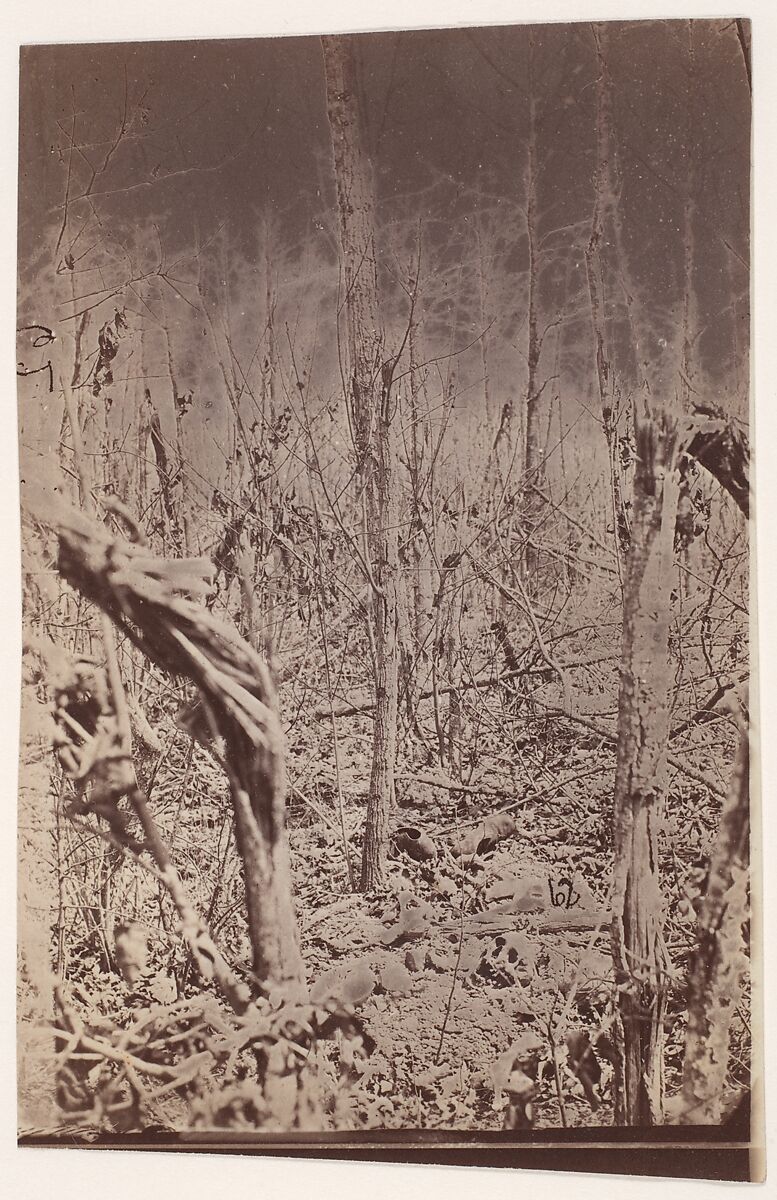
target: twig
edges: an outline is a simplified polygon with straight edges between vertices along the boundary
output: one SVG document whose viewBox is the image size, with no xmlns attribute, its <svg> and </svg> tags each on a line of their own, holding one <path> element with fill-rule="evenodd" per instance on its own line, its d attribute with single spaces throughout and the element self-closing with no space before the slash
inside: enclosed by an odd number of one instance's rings
<svg viewBox="0 0 777 1200">
<path fill-rule="evenodd" d="M 563 1129 L 568 1127 L 568 1123 L 561 1082 L 561 1078 L 558 1060 L 557 1047 L 553 1031 L 551 1018 L 548 1022 L 547 1034 L 551 1051 L 553 1065 L 555 1085 L 560 1116 Z"/>
<path fill-rule="evenodd" d="M 125 1050 L 119 1050 L 102 1040 L 82 1033 L 78 1043 L 87 1050 L 116 1062 L 126 1067 L 128 1064 L 138 1071 L 159 1078 L 175 1078 L 177 1070 L 169 1066 L 147 1062 L 131 1054 Z M 69 1041 L 72 1037 L 71 1031 L 66 1031 L 55 1028 L 52 1031 L 55 1039 Z M 203 1054 L 197 1058 L 202 1062 L 210 1056 Z M 193 1060 L 189 1059 L 186 1064 L 188 1069 Z"/>
<path fill-rule="evenodd" d="M 512 680 L 533 674 L 532 669 L 521 667 L 483 678 L 471 679 L 456 685 L 444 685 L 436 689 L 436 695 L 441 696 L 457 692 L 479 691 L 497 687 Z M 334 716 L 339 717 L 371 714 L 374 710 L 374 700 L 366 700 L 345 705 L 334 709 Z M 604 654 L 592 658 L 559 665 L 562 672 L 616 660 L 618 655 Z M 316 709 L 313 715 L 316 720 L 325 720 L 330 718 L 330 708 Z M 433 699 L 435 695 L 435 689 L 428 689 L 418 694 L 417 701 Z M 531 646 L 520 647 L 517 653 L 526 654 Z M 557 665 L 554 670 L 560 670 Z"/>
</svg>

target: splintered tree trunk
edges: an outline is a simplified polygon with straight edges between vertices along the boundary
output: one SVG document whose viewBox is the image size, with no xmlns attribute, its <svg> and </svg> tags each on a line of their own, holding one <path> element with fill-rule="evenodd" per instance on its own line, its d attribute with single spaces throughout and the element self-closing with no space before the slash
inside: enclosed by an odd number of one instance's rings
<svg viewBox="0 0 777 1200">
<path fill-rule="evenodd" d="M 671 675 L 668 646 L 678 490 L 676 424 L 670 416 L 636 420 L 637 462 L 634 483 L 632 540 L 627 563 L 619 702 L 618 752 L 613 815 L 614 874 L 612 947 L 618 993 L 616 1088 L 616 1124 L 639 1126 L 660 1124 L 662 1118 L 663 1086 L 663 1023 L 665 1003 L 665 950 L 662 932 L 663 913 L 658 871 L 658 833 L 665 783 L 665 757 L 669 728 Z"/>
<path fill-rule="evenodd" d="M 384 345 L 379 306 L 375 241 L 373 189 L 370 162 L 363 145 L 352 45 L 347 37 L 322 37 L 328 112 L 337 189 L 349 370 L 351 424 L 364 508 L 364 539 L 372 598 L 371 614 L 376 654 L 375 703 L 373 754 L 362 863 L 361 886 L 364 891 L 380 886 L 385 874 L 390 814 L 394 789 L 398 691 L 398 521 L 396 491 L 396 455 L 393 430 L 392 361 L 384 362 Z"/>
<path fill-rule="evenodd" d="M 59 569 L 64 579 L 104 610 L 124 635 L 161 668 L 195 683 L 200 698 L 180 719 L 192 736 L 209 749 L 221 739 L 220 753 L 230 782 L 238 846 L 243 866 L 253 971 L 262 986 L 281 988 L 295 998 L 305 991 L 304 964 L 300 952 L 292 889 L 288 838 L 285 825 L 286 777 L 282 733 L 274 684 L 267 664 L 234 630 L 218 621 L 200 601 L 212 575 L 212 564 L 203 559 L 166 559 L 150 557 L 146 549 L 110 536 L 102 523 L 87 519 L 73 509 L 52 506 L 41 499 L 33 510 L 37 518 L 55 529 L 59 540 Z M 187 896 L 139 787 L 131 786 L 127 793 L 143 828 L 145 849 L 151 854 L 180 913 L 184 935 L 205 978 L 215 977 L 241 1012 L 247 1001 Z M 116 714 L 123 691 L 117 665 L 111 683 Z"/>
</svg>

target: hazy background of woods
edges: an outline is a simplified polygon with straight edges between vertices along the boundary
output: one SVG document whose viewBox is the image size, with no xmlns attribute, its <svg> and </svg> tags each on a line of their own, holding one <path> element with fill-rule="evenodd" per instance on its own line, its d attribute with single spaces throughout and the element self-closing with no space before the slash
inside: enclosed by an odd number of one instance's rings
<svg viewBox="0 0 777 1200">
<path fill-rule="evenodd" d="M 99 1128 L 186 1127 L 521 1126 L 533 1099 L 542 1124 L 587 1124 L 620 1121 L 720 1120 L 750 1080 L 746 947 L 746 845 L 727 846 L 732 925 L 723 989 L 725 1060 L 705 1095 L 686 1012 L 720 840 L 720 807 L 737 800 L 736 752 L 748 664 L 747 474 L 708 473 L 662 422 L 665 409 L 732 430 L 725 454 L 746 444 L 749 366 L 749 30 L 739 21 L 694 21 L 373 34 L 322 50 L 321 39 L 39 47 L 23 52 L 19 224 L 19 409 L 21 480 L 104 518 L 109 535 L 148 540 L 148 556 L 192 560 L 179 585 L 203 600 L 202 648 L 221 618 L 273 669 L 286 748 L 292 877 L 308 979 L 341 973 L 315 995 L 304 1023 L 328 1104 L 302 1076 L 288 1009 L 271 1005 L 254 1032 L 203 1000 L 203 965 L 238 1011 L 243 988 L 300 976 L 292 913 L 288 943 L 257 932 L 238 803 L 240 767 L 217 747 L 230 715 L 208 731 L 177 670 L 167 675 L 99 620 L 110 590 L 85 567 L 81 528 L 33 513 L 25 525 L 26 662 L 21 786 L 23 951 L 21 1028 L 28 1040 L 21 1088 L 38 1121 Z M 618 689 L 625 597 L 652 515 L 633 500 L 647 444 L 663 453 L 679 485 L 658 589 L 666 606 L 663 732 L 643 795 L 665 806 L 646 883 L 662 946 L 646 1053 L 657 1073 L 646 1090 L 628 1063 L 629 1013 L 615 995 L 610 918 L 615 751 L 630 735 Z M 521 899 L 503 888 L 527 855 L 536 878 L 585 880 L 594 919 L 515 935 Z M 142 795 L 120 818 L 114 779 L 101 800 L 83 755 L 105 721 L 122 741 L 115 668 L 122 681 Z M 56 1092 L 41 1086 L 51 1062 L 36 1016 L 59 1021 Z M 408 960 L 403 943 L 440 925 L 449 944 Z M 462 930 L 510 896 L 510 929 Z M 349 277 L 348 249 L 357 263 L 375 256 L 373 296 Z M 142 588 L 120 610 L 143 628 Z M 358 1062 L 335 1062 L 332 1026 Z M 101 709 L 95 679 L 107 664 L 110 692 Z M 132 1047 L 132 1068 L 117 1069 L 116 1046 Z M 333 907 L 327 936 L 306 932 Z M 375 408 L 355 386 L 361 361 Z M 419 865 L 419 830 L 436 851 Z M 272 683 L 258 697 L 274 713 Z M 397 1042 L 396 1015 L 413 1034 Z M 283 891 L 282 864 L 268 886 Z"/>
</svg>

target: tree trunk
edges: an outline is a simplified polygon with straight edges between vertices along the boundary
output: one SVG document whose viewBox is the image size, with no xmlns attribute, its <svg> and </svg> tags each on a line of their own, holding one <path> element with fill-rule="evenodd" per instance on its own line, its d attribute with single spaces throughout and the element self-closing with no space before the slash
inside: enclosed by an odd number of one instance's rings
<svg viewBox="0 0 777 1200">
<path fill-rule="evenodd" d="M 528 304 L 527 381 L 524 459 L 524 477 L 529 485 L 542 486 L 542 449 L 540 400 L 542 389 L 538 387 L 538 372 L 541 348 L 538 320 L 538 269 L 537 204 L 537 133 L 536 98 L 534 88 L 534 39 L 530 32 L 528 54 L 528 88 L 529 128 L 528 141 L 526 227 L 528 247 Z M 531 505 L 536 509 L 536 496 Z"/>
<path fill-rule="evenodd" d="M 222 756 L 234 806 L 238 846 L 243 864 L 254 973 L 263 986 L 281 986 L 294 996 L 304 991 L 304 966 L 300 952 L 294 907 L 285 813 L 287 783 L 280 721 L 274 685 L 267 664 L 231 629 L 217 620 L 200 602 L 213 568 L 208 561 L 152 558 L 145 550 L 110 536 L 104 526 L 71 509 L 47 507 L 40 500 L 34 515 L 55 529 L 59 540 L 59 569 L 64 579 L 97 604 L 138 648 L 161 667 L 196 684 L 200 699 L 180 721 L 206 747 L 223 738 Z M 189 904 L 139 787 L 129 797 L 142 823 L 147 845 L 179 910 L 192 949 L 200 955 L 200 970 L 220 971 L 208 933 Z"/>
<path fill-rule="evenodd" d="M 412 493 L 411 503 L 412 507 L 413 611 L 415 655 L 421 671 L 416 668 L 416 674 L 424 678 L 431 659 L 431 638 L 433 626 L 433 597 L 432 578 L 433 562 L 429 544 L 429 521 L 431 517 L 429 495 L 434 485 L 434 460 L 430 452 L 430 424 L 428 398 L 418 369 L 415 328 L 411 327 L 408 338 L 410 362 L 410 469 Z M 421 397 L 424 403 L 423 413 L 420 406 Z"/>
<path fill-rule="evenodd" d="M 541 431 L 541 397 L 544 389 L 539 383 L 539 365 L 542 347 L 538 314 L 539 254 L 537 220 L 537 110 L 534 69 L 534 37 L 530 32 L 528 47 L 528 144 L 526 225 L 528 248 L 528 327 L 527 350 L 527 386 L 525 412 L 525 439 L 523 461 L 523 481 L 527 490 L 524 505 L 529 532 L 532 536 L 541 518 L 542 502 L 534 488 L 541 488 L 544 478 L 544 449 Z M 539 582 L 537 578 L 538 556 L 536 548 L 527 542 L 524 553 L 525 580 L 531 594 L 536 595 Z"/>
<path fill-rule="evenodd" d="M 22 688 L 18 825 L 17 924 L 17 956 L 19 977 L 27 986 L 19 993 L 18 1018 L 17 1080 L 20 1124 L 43 1125 L 57 1118 L 52 1065 L 57 1047 L 51 1034 L 51 1023 L 54 1013 L 52 958 L 52 937 L 64 929 L 62 895 L 65 885 L 59 847 L 59 816 L 50 805 L 50 781 L 46 758 L 46 712 L 38 702 L 35 693 L 35 678 L 28 665 L 29 651 L 25 658 L 25 681 Z M 45 1072 L 40 1069 L 41 1059 L 45 1065 Z"/>
<path fill-rule="evenodd" d="M 322 37 L 328 112 L 337 189 L 340 242 L 343 269 L 352 430 L 364 510 L 366 566 L 372 591 L 372 619 L 376 663 L 373 755 L 360 884 L 363 890 L 380 887 L 385 875 L 390 814 L 394 791 L 398 689 L 398 522 L 396 488 L 396 454 L 393 430 L 392 361 L 384 361 L 384 344 L 379 305 L 375 242 L 373 190 L 370 163 L 363 144 L 352 45 L 347 37 Z"/>
<path fill-rule="evenodd" d="M 697 156 L 695 143 L 697 124 L 697 116 L 695 110 L 695 99 L 697 92 L 693 20 L 688 20 L 687 25 L 687 41 L 685 59 L 687 101 L 686 106 L 685 147 L 687 160 L 685 190 L 683 201 L 683 297 L 681 375 L 681 393 L 684 409 L 690 409 L 692 394 L 695 390 L 695 348 L 698 325 L 698 317 L 694 278 L 696 258 L 695 242 L 697 179 Z"/>
<path fill-rule="evenodd" d="M 614 526 L 618 550 L 622 555 L 628 552 L 630 537 L 629 520 L 624 502 L 617 434 L 620 397 L 615 377 L 608 315 L 613 307 L 607 289 L 609 263 L 606 248 L 613 243 L 616 251 L 614 267 L 620 272 L 626 272 L 625 256 L 617 253 L 621 246 L 619 204 L 621 184 L 615 152 L 612 112 L 611 85 L 606 57 L 606 29 L 598 24 L 593 28 L 598 70 L 596 85 L 596 165 L 594 179 L 594 206 L 590 238 L 585 253 L 586 269 L 596 357 L 596 370 L 603 429 L 608 449 Z"/>
<path fill-rule="evenodd" d="M 729 1044 L 731 1020 L 741 999 L 748 970 L 742 927 L 749 918 L 748 895 L 749 832 L 749 740 L 747 728 L 742 725 L 740 743 L 712 857 L 706 893 L 699 914 L 696 949 L 689 972 L 689 1002 L 680 1122 L 690 1124 L 719 1124 L 721 1119 L 729 1061 Z"/>
<path fill-rule="evenodd" d="M 675 527 L 679 487 L 676 469 L 678 446 L 676 423 L 669 415 L 635 421 L 637 452 L 633 507 L 633 534 L 627 564 L 619 703 L 618 749 L 613 818 L 614 876 L 612 947 L 618 993 L 616 1092 L 616 1123 L 635 1126 L 654 1125 L 662 1121 L 663 1085 L 663 1023 L 665 1000 L 666 958 L 662 932 L 662 900 L 658 875 L 658 834 L 665 782 L 666 750 L 669 731 L 671 677 L 668 644 L 671 610 Z"/>
</svg>

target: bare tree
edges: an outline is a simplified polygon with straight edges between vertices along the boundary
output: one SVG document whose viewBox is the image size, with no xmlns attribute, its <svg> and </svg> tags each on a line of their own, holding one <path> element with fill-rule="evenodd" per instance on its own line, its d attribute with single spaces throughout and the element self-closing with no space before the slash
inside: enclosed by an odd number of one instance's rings
<svg viewBox="0 0 777 1200">
<path fill-rule="evenodd" d="M 373 187 L 370 164 L 364 144 L 357 94 L 353 43 L 345 37 L 323 37 L 322 41 L 327 93 L 327 106 L 337 187 L 340 241 L 345 292 L 344 300 L 351 428 L 362 495 L 364 522 L 364 565 L 372 591 L 371 620 L 375 651 L 375 715 L 372 765 L 360 884 L 364 890 L 380 886 L 384 876 L 394 779 L 398 694 L 398 530 L 392 388 L 394 361 L 386 360 L 378 294 Z"/>
<path fill-rule="evenodd" d="M 679 493 L 678 456 L 680 449 L 678 420 L 665 411 L 635 419 L 637 458 L 634 482 L 632 537 L 624 585 L 624 613 L 619 703 L 618 750 L 613 813 L 614 882 L 612 948 L 618 991 L 618 1060 L 616 1066 L 616 1122 L 631 1125 L 661 1124 L 663 1099 L 663 1024 L 668 960 L 663 939 L 663 908 L 658 869 L 658 832 L 665 787 L 666 749 L 669 733 L 671 674 L 669 647 L 675 528 Z"/>
</svg>

